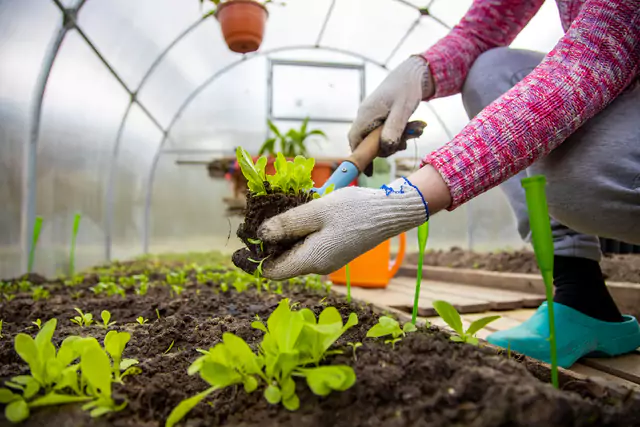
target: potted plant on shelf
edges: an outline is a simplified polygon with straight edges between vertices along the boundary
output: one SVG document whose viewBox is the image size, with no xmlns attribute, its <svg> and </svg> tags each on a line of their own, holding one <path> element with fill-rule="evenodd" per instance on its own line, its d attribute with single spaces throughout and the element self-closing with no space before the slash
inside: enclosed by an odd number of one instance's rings
<svg viewBox="0 0 640 427">
<path fill-rule="evenodd" d="M 320 130 L 308 130 L 308 125 L 309 119 L 307 116 L 303 121 L 299 129 L 291 128 L 286 133 L 282 133 L 274 123 L 268 120 L 268 124 L 274 136 L 266 140 L 261 147 L 259 151 L 258 156 L 265 154 L 269 155 L 266 172 L 270 174 L 276 173 L 273 165 L 277 151 L 282 152 L 286 159 L 292 160 L 298 155 L 307 157 L 308 153 L 306 144 L 309 137 L 316 135 L 327 139 L 326 134 Z M 330 177 L 333 167 L 333 163 L 320 161 L 315 164 L 312 173 L 312 179 L 317 187 L 321 186 Z M 277 145 L 279 142 L 279 150 Z"/>
<path fill-rule="evenodd" d="M 219 21 L 223 35 L 228 46 L 231 51 L 244 54 L 258 50 L 262 42 L 265 24 L 268 17 L 268 12 L 265 6 L 270 3 L 276 3 L 272 0 L 264 0 L 260 1 L 250 0 L 207 0 L 215 5 L 214 9 L 208 12 L 205 17 L 213 15 Z M 199 0 L 202 6 L 205 0 Z"/>
</svg>

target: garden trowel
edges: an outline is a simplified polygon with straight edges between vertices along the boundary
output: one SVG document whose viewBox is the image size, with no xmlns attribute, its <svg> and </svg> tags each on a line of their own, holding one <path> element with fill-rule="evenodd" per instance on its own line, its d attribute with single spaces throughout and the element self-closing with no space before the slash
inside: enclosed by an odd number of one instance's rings
<svg viewBox="0 0 640 427">
<path fill-rule="evenodd" d="M 373 160 L 377 157 L 379 150 L 380 137 L 382 132 L 382 126 L 369 133 L 347 159 L 343 161 L 321 188 L 315 188 L 311 191 L 318 192 L 321 196 L 329 186 L 334 185 L 335 189 L 346 187 L 372 164 Z M 427 124 L 422 121 L 413 121 L 408 123 L 402 136 L 404 140 L 420 137 Z"/>
</svg>

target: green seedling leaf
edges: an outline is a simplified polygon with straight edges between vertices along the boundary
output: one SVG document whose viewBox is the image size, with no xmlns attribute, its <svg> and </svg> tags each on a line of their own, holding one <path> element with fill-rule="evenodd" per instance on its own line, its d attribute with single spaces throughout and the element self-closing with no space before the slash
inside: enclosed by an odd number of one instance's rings
<svg viewBox="0 0 640 427">
<path fill-rule="evenodd" d="M 167 349 L 168 350 L 165 350 L 164 354 L 165 354 L 169 353 L 172 348 L 173 348 L 175 341 L 176 340 L 172 340 L 172 341 Z"/>
<path fill-rule="evenodd" d="M 111 399 L 111 364 L 109 358 L 96 341 L 96 345 L 91 345 L 83 353 L 81 357 L 80 368 L 84 377 L 93 390 L 97 397 L 101 397 L 110 401 Z"/>
<path fill-rule="evenodd" d="M 41 324 L 41 319 L 37 319 L 36 321 L 30 322 L 38 328 L 39 331 L 41 328 L 42 322 Z"/>
<path fill-rule="evenodd" d="M 37 399 L 36 399 L 29 403 L 29 407 L 38 407 L 54 405 L 60 405 L 64 404 L 81 402 L 93 399 L 91 396 L 73 396 L 69 395 L 59 394 L 55 392 L 51 392 L 46 395 Z"/>
<path fill-rule="evenodd" d="M 21 395 L 13 393 L 12 391 L 6 388 L 0 388 L 0 404 L 7 404 L 15 400 L 21 399 Z"/>
<path fill-rule="evenodd" d="M 325 366 L 315 368 L 298 370 L 302 375 L 306 377 L 307 383 L 315 395 L 326 396 L 333 390 L 343 391 L 349 388 L 355 383 L 356 377 L 352 367 L 341 365 Z"/>
<path fill-rule="evenodd" d="M 165 424 L 165 427 L 171 427 L 175 426 L 178 422 L 184 418 L 189 411 L 205 398 L 212 393 L 218 388 L 212 387 L 196 395 L 181 402 L 173 409 L 168 418 Z"/>
<path fill-rule="evenodd" d="M 111 326 L 112 326 L 116 323 L 115 321 L 111 322 L 110 321 L 111 317 L 111 313 L 107 310 L 103 310 L 101 313 L 101 318 L 103 322 L 102 328 L 106 329 Z"/>
<path fill-rule="evenodd" d="M 417 327 L 412 323 L 408 322 L 404 324 L 402 329 L 405 334 L 408 333 L 417 331 Z"/>
<path fill-rule="evenodd" d="M 462 321 L 460 316 L 457 310 L 448 302 L 439 300 L 433 302 L 433 306 L 441 318 L 456 332 L 461 336 L 464 336 L 464 331 Z"/>
<path fill-rule="evenodd" d="M 294 393 L 293 395 L 282 401 L 283 405 L 287 410 L 291 411 L 295 411 L 299 409 L 300 403 L 298 396 Z"/>
<path fill-rule="evenodd" d="M 20 400 L 15 400 L 8 404 L 5 409 L 5 416 L 10 422 L 17 423 L 23 421 L 29 417 L 29 408 L 26 401 L 22 399 L 18 399 Z"/>
<path fill-rule="evenodd" d="M 256 195 L 266 194 L 266 191 L 263 179 L 258 172 L 249 153 L 241 147 L 238 147 L 236 151 L 236 155 L 241 171 L 247 180 L 248 184 L 249 190 Z"/>
<path fill-rule="evenodd" d="M 264 392 L 264 396 L 267 401 L 271 404 L 277 404 L 281 402 L 282 396 L 280 389 L 276 386 L 272 385 L 269 385 L 265 390 Z"/>
<path fill-rule="evenodd" d="M 496 315 L 492 316 L 488 316 L 476 320 L 470 325 L 465 334 L 469 336 L 473 336 L 479 331 L 485 327 L 490 323 L 500 318 L 502 316 Z"/>
<path fill-rule="evenodd" d="M 376 324 L 367 332 L 366 337 L 376 338 L 391 335 L 395 338 L 403 334 L 403 330 L 400 327 L 398 321 L 388 316 L 381 316 L 378 323 Z"/>
</svg>

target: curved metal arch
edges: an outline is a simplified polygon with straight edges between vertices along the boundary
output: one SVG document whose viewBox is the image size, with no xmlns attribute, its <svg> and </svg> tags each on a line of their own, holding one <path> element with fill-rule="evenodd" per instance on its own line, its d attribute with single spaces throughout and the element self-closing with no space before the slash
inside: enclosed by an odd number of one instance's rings
<svg viewBox="0 0 640 427">
<path fill-rule="evenodd" d="M 291 46 L 276 48 L 243 56 L 241 59 L 231 63 L 214 73 L 196 88 L 182 103 L 172 118 L 154 156 L 147 181 L 147 189 L 145 197 L 145 205 L 143 221 L 143 253 L 148 253 L 149 245 L 149 236 L 151 201 L 156 172 L 159 159 L 162 153 L 163 148 L 173 127 L 184 111 L 202 91 L 214 82 L 220 77 L 239 65 L 249 60 L 275 53 L 294 50 L 322 50 L 334 52 L 357 58 L 377 66 L 385 70 L 389 70 L 386 65 L 364 55 L 337 48 L 312 45 L 302 45 L 298 46 Z M 432 106 L 430 108 L 440 124 L 444 129 L 447 135 L 452 134 Z"/>
<path fill-rule="evenodd" d="M 122 117 L 112 152 L 105 195 L 105 256 L 107 261 L 111 261 L 112 243 L 113 213 L 114 209 L 113 204 L 115 193 L 114 189 L 116 168 L 122 142 L 125 126 L 129 115 L 134 103 L 140 104 L 137 100 L 137 95 L 162 61 L 175 46 L 189 34 L 200 26 L 208 17 L 203 16 L 189 26 L 174 38 L 157 57 L 147 70 L 138 85 L 132 92 L 129 103 Z M 406 33 L 398 42 L 386 60 L 383 69 L 387 64 L 418 24 L 422 17 L 427 16 L 446 28 L 451 29 L 444 22 L 430 14 L 423 14 L 420 8 L 404 0 L 389 0 L 411 8 L 421 13 L 412 24 Z M 326 15 L 314 48 L 319 48 L 321 41 L 337 0 L 332 0 Z M 425 8 L 427 12 L 434 0 L 431 0 Z M 165 140 L 169 130 L 163 130 Z M 87 0 L 79 0 L 83 3 Z M 247 57 L 243 56 L 243 60 Z"/>
<path fill-rule="evenodd" d="M 54 64 L 62 44 L 68 32 L 74 28 L 74 23 L 68 20 L 65 10 L 77 15 L 87 0 L 76 0 L 73 5 L 66 9 L 58 0 L 52 0 L 61 12 L 61 20 L 54 39 L 53 38 L 43 60 L 32 97 L 31 120 L 29 132 L 29 138 L 24 148 L 23 183 L 23 194 L 21 210 L 21 226 L 22 268 L 27 272 L 29 255 L 32 250 L 33 242 L 33 226 L 36 216 L 37 192 L 37 152 L 40 133 L 40 127 L 45 90 Z"/>
</svg>

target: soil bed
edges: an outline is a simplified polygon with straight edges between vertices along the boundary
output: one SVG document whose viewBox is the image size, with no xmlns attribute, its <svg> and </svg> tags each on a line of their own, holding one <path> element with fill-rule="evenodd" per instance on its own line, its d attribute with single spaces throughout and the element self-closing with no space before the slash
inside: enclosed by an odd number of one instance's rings
<svg viewBox="0 0 640 427">
<path fill-rule="evenodd" d="M 364 338 L 368 329 L 377 322 L 378 316 L 369 305 L 349 304 L 340 296 L 323 292 L 284 285 L 282 294 L 256 292 L 255 288 L 239 293 L 232 289 L 223 293 L 216 282 L 198 286 L 191 270 L 186 288 L 179 296 L 170 295 L 169 288 L 158 282 L 144 297 L 127 290 L 126 296 L 98 297 L 85 290 L 95 279 L 71 288 L 53 284 L 50 300 L 33 302 L 29 296 L 20 293 L 12 302 L 0 304 L 0 318 L 4 320 L 4 338 L 0 340 L 0 379 L 27 373 L 26 365 L 13 350 L 13 340 L 16 334 L 31 326 L 30 322 L 39 318 L 44 321 L 56 316 L 59 325 L 54 336 L 57 345 L 68 335 L 92 335 L 101 341 L 106 331 L 94 326 L 83 329 L 67 320 L 75 315 L 74 306 L 93 314 L 98 320 L 101 310 L 108 309 L 117 323 L 112 329 L 129 331 L 133 337 L 124 352 L 124 357 L 139 359 L 141 374 L 125 378 L 125 385 L 115 388 L 116 395 L 130 401 L 125 411 L 94 419 L 73 405 L 34 410 L 23 426 L 88 426 L 147 427 L 163 425 L 170 411 L 182 400 L 204 390 L 208 385 L 197 376 L 187 376 L 187 367 L 198 357 L 197 348 L 208 349 L 220 341 L 223 332 L 233 332 L 255 347 L 263 333 L 249 326 L 256 314 L 265 320 L 282 298 L 287 297 L 319 314 L 327 304 L 337 307 L 345 320 L 351 311 L 357 312 L 359 324 L 350 329 L 336 344 L 345 354 L 329 357 L 328 362 L 352 365 L 357 375 L 356 385 L 344 392 L 334 392 L 325 398 L 314 396 L 303 381 L 296 382 L 301 404 L 299 411 L 293 412 L 266 403 L 261 389 L 249 395 L 240 387 L 221 390 L 194 408 L 181 425 L 192 427 L 217 426 L 368 426 L 471 426 L 475 427 L 518 426 L 610 426 L 631 427 L 640 423 L 640 394 L 627 390 L 561 376 L 561 392 L 548 385 L 548 369 L 530 360 L 505 356 L 488 347 L 480 348 L 450 342 L 447 335 L 436 328 L 422 328 L 397 343 L 395 349 L 379 340 Z M 355 361 L 346 342 L 363 342 Z M 148 318 L 149 324 L 139 325 L 134 321 L 139 315 Z M 76 300 L 70 296 L 80 289 L 85 289 L 84 296 Z M 128 265 L 128 274 L 133 274 L 136 265 Z M 11 425 L 0 416 L 0 425 Z M 34 326 L 27 333 L 36 334 Z M 164 354 L 173 341 L 173 348 Z"/>
<path fill-rule="evenodd" d="M 478 253 L 457 248 L 453 248 L 447 251 L 426 251 L 423 265 L 457 268 L 479 269 L 491 271 L 539 274 L 534 252 L 522 251 L 487 253 Z M 602 258 L 601 266 L 606 279 L 610 281 L 640 283 L 640 255 L 634 254 L 626 255 L 609 255 Z M 413 265 L 417 264 L 418 254 L 408 254 L 405 261 Z"/>
</svg>

